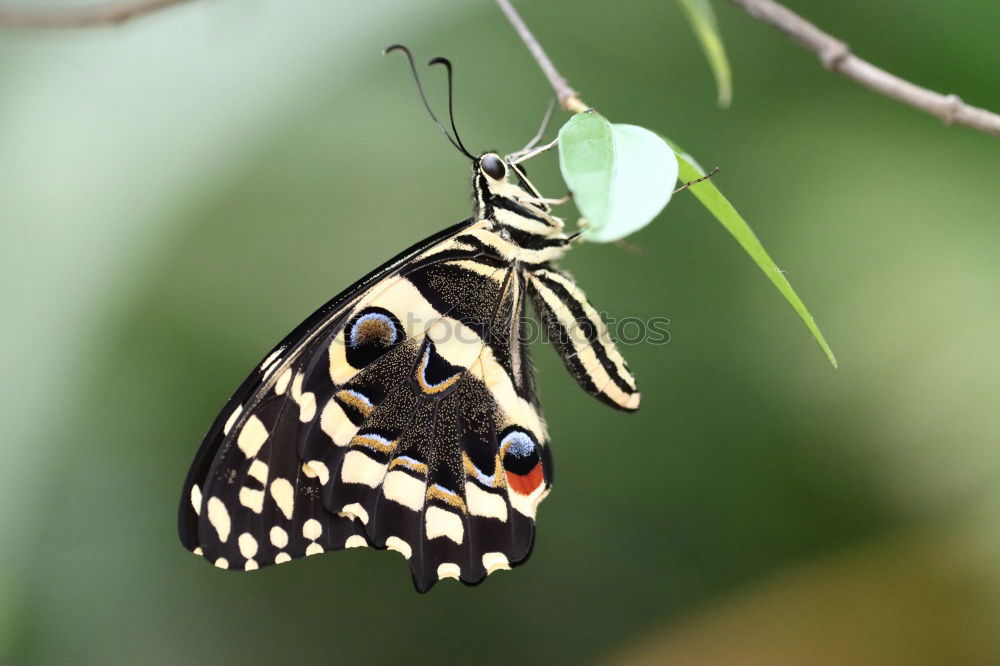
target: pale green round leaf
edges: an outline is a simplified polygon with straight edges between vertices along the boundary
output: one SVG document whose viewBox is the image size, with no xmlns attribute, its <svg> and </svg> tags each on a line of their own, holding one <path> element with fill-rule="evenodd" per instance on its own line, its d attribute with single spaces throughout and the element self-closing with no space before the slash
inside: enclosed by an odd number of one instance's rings
<svg viewBox="0 0 1000 666">
<path fill-rule="evenodd" d="M 659 214 L 669 201 L 677 179 L 678 163 L 673 150 L 655 133 L 634 125 L 612 124 L 594 111 L 575 115 L 559 131 L 560 166 L 564 180 L 573 194 L 575 204 L 589 224 L 584 236 L 590 241 L 611 242 L 622 238 L 645 226 Z"/>
</svg>

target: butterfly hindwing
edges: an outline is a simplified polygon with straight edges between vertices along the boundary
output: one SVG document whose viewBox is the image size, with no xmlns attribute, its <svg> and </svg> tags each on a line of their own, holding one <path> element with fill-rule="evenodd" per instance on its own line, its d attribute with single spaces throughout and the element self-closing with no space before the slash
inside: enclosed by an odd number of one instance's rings
<svg viewBox="0 0 1000 666">
<path fill-rule="evenodd" d="M 330 511 L 345 514 L 365 524 L 372 546 L 400 551 L 409 560 L 417 587 L 423 591 L 444 576 L 475 584 L 492 571 L 519 563 L 530 553 L 535 505 L 543 490 L 537 491 L 531 500 L 512 500 L 501 460 L 501 429 L 514 421 L 543 433 L 532 396 L 518 396 L 510 373 L 496 361 L 498 348 L 505 358 L 511 356 L 508 336 L 494 337 L 494 330 L 511 331 L 520 324 L 510 318 L 524 311 L 513 270 L 471 267 L 467 261 L 407 273 L 407 280 L 440 315 L 420 336 L 416 335 L 360 371 L 339 390 L 363 397 L 367 415 L 338 437 L 341 448 L 330 452 L 323 464 L 333 471 L 323 497 Z M 371 397 L 392 386 L 383 402 Z M 340 400 L 329 408 L 338 415 L 345 406 Z M 517 357 L 526 355 L 516 334 Z M 345 330 L 344 343 L 349 345 L 349 330 Z"/>
</svg>

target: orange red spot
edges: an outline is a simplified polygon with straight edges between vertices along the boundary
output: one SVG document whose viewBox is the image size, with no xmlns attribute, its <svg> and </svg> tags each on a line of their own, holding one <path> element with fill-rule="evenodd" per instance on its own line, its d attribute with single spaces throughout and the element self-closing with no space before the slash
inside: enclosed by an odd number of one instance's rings
<svg viewBox="0 0 1000 666">
<path fill-rule="evenodd" d="M 506 470 L 506 474 L 509 486 L 516 492 L 521 495 L 529 495 L 533 492 L 543 483 L 544 477 L 541 463 L 540 462 L 525 475 L 518 475 Z"/>
</svg>

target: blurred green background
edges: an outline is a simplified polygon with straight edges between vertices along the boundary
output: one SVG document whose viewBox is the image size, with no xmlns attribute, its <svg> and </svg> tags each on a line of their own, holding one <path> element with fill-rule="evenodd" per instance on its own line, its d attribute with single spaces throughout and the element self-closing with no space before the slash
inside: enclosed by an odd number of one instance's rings
<svg viewBox="0 0 1000 666">
<path fill-rule="evenodd" d="M 643 409 L 632 417 L 603 407 L 578 390 L 551 349 L 534 350 L 558 468 L 555 490 L 540 510 L 537 546 L 528 565 L 471 589 L 447 582 L 419 597 L 399 556 L 354 550 L 245 575 L 220 572 L 182 550 L 174 531 L 178 492 L 201 436 L 228 396 L 269 347 L 322 302 L 396 251 L 469 214 L 467 165 L 424 115 L 402 60 L 378 55 L 389 42 L 407 42 L 422 60 L 441 53 L 456 61 L 457 121 L 470 148 L 514 150 L 534 132 L 551 91 L 492 2 L 218 1 L 189 3 L 116 28 L 48 32 L 0 30 L 0 243 L 2 279 L 3 462 L 0 466 L 0 659 L 5 663 L 332 663 L 449 662 L 798 663 L 1000 663 L 1000 208 L 998 139 L 951 127 L 824 72 L 813 57 L 725 2 L 716 5 L 735 75 L 734 105 L 719 110 L 711 74 L 681 10 L 673 2 L 582 3 L 565 0 L 517 4 L 563 73 L 606 117 L 657 129 L 721 172 L 715 181 L 748 220 L 813 312 L 842 363 L 833 371 L 787 304 L 691 194 L 678 196 L 657 222 L 629 239 L 645 251 L 637 257 L 613 246 L 583 246 L 564 261 L 597 306 L 615 317 L 670 317 L 670 344 L 623 348 L 643 392 Z M 797 0 L 790 5 L 889 71 L 988 108 L 1000 109 L 997 0 L 828 2 Z M 553 196 L 562 191 L 554 155 L 533 161 L 532 176 Z M 431 99 L 444 103 L 441 71 L 429 74 Z"/>
</svg>

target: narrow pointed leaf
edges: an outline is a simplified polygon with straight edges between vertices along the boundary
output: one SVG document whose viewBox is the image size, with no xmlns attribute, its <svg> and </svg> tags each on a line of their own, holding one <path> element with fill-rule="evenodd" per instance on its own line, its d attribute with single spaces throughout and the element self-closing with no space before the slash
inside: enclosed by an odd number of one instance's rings
<svg viewBox="0 0 1000 666">
<path fill-rule="evenodd" d="M 708 0 L 678 0 L 692 26 L 712 69 L 717 85 L 719 105 L 724 108 L 729 106 L 732 95 L 731 69 L 721 37 L 713 8 Z"/>
<path fill-rule="evenodd" d="M 751 257 L 768 278 L 785 298 L 802 320 L 834 368 L 838 366 L 837 360 L 815 321 L 782 272 L 771 258 L 747 223 L 715 186 L 711 180 L 692 185 L 689 189 L 736 240 Z M 682 149 L 671 143 L 678 156 L 680 181 L 689 182 L 706 174 Z"/>
</svg>

